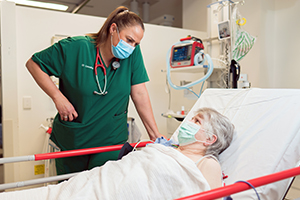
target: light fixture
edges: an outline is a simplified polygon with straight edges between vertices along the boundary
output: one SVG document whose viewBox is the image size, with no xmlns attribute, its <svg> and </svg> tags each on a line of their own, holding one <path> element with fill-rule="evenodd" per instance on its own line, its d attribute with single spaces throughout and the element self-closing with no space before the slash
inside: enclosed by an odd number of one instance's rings
<svg viewBox="0 0 300 200">
<path fill-rule="evenodd" d="M 44 8 L 56 10 L 66 11 L 68 8 L 68 6 L 63 5 L 59 4 L 49 3 L 36 1 L 28 0 L 7 0 L 10 1 L 17 3 L 15 4 L 30 6 L 42 8 Z"/>
</svg>

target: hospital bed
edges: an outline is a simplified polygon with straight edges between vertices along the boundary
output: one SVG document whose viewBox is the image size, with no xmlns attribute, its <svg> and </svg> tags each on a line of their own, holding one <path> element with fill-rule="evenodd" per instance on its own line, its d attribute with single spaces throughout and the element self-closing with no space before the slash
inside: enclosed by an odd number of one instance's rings
<svg viewBox="0 0 300 200">
<path fill-rule="evenodd" d="M 300 90 L 292 89 L 255 89 L 207 89 L 195 104 L 184 120 L 189 120 L 194 115 L 196 110 L 201 107 L 212 107 L 229 118 L 235 126 L 236 130 L 232 144 L 219 157 L 223 172 L 229 177 L 225 180 L 226 186 L 241 180 L 246 180 L 253 179 L 296 167 L 299 161 L 300 155 L 300 146 L 298 145 L 300 141 L 300 112 L 296 112 L 300 109 Z M 278 200 L 283 199 L 290 184 L 293 179 L 285 179 L 285 180 L 262 186 L 255 189 L 263 200 Z M 233 199 L 258 199 L 255 193 L 252 189 L 247 191 L 232 195 Z M 177 140 L 178 128 L 173 135 L 172 139 Z"/>
<path fill-rule="evenodd" d="M 300 90 L 294 89 L 261 89 L 255 88 L 253 89 L 207 89 L 195 104 L 184 120 L 189 120 L 194 115 L 196 110 L 201 107 L 212 107 L 229 118 L 235 126 L 236 132 L 232 144 L 219 157 L 222 169 L 228 177 L 224 182 L 228 185 L 240 180 L 247 180 L 270 174 L 298 166 L 300 156 Z M 256 189 L 261 198 L 265 200 L 278 200 L 283 199 L 291 182 L 291 178 L 281 181 L 263 186 Z M 250 190 L 232 196 L 235 199 L 257 199 L 255 191 Z M 171 139 L 177 139 L 178 128 L 173 135 Z"/>
</svg>

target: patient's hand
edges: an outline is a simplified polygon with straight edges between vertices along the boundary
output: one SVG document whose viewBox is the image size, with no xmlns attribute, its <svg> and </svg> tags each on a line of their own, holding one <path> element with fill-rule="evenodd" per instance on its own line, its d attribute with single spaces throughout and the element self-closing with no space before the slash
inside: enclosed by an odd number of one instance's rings
<svg viewBox="0 0 300 200">
<path fill-rule="evenodd" d="M 167 140 L 169 139 L 164 135 L 160 134 L 159 137 L 162 137 L 166 139 Z M 157 136 L 157 138 L 158 138 L 158 137 Z"/>
<path fill-rule="evenodd" d="M 166 139 L 167 140 L 169 139 L 165 136 L 159 133 L 157 134 L 153 137 L 152 138 L 149 134 L 150 140 L 151 140 L 155 141 L 156 139 L 162 137 Z"/>
</svg>

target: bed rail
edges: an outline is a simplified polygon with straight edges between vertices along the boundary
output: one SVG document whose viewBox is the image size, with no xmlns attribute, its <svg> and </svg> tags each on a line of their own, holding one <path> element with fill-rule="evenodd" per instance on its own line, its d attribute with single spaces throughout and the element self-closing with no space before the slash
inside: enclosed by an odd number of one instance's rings
<svg viewBox="0 0 300 200">
<path fill-rule="evenodd" d="M 48 153 L 31 155 L 15 157 L 1 158 L 0 159 L 0 164 L 19 162 L 28 161 L 37 161 L 51 159 L 76 156 L 92 154 L 119 150 L 122 148 L 123 144 L 119 145 L 116 145 L 100 147 L 83 149 L 65 151 Z M 74 173 L 70 174 L 42 178 L 30 180 L 11 183 L 1 184 L 0 187 L 0 191 L 15 188 L 34 185 L 52 182 L 65 180 L 70 178 L 74 176 L 79 173 Z M 137 148 L 144 147 L 149 143 L 154 143 L 151 141 L 145 141 L 147 142 L 130 143 L 130 145 Z"/>
<path fill-rule="evenodd" d="M 61 181 L 66 180 L 78 174 L 79 172 L 77 173 L 71 173 L 63 175 L 55 176 L 48 177 L 35 179 L 24 181 L 10 183 L 2 184 L 0 186 L 0 191 L 3 191 L 9 189 L 17 188 L 22 187 L 35 185 L 48 183 L 53 182 Z"/>
<path fill-rule="evenodd" d="M 0 164 L 6 163 L 28 161 L 28 159 L 35 161 L 50 159 L 68 157 L 90 154 L 119 150 L 121 149 L 123 145 L 112 145 L 114 146 L 109 146 L 93 148 L 66 151 L 41 154 L 36 154 L 31 156 L 27 156 L 7 158 L 0 158 Z M 251 189 L 253 188 L 244 182 L 237 182 L 237 183 L 207 191 L 185 197 L 179 198 L 175 200 L 207 200 L 216 199 L 247 190 Z M 290 169 L 268 175 L 246 181 L 255 187 L 258 187 L 275 182 L 285 179 L 300 175 L 300 167 L 297 167 Z M 0 185 L 0 190 L 3 190 L 18 187 L 22 187 L 28 185 L 32 185 L 42 183 L 50 182 L 57 179 L 62 180 L 61 178 L 69 178 L 77 174 L 76 173 L 70 174 L 65 177 L 59 177 L 61 176 L 44 178 L 38 180 L 34 180 L 15 183 L 11 183 Z M 147 142 L 131 143 L 132 146 L 136 146 L 137 148 L 147 146 L 145 145 L 152 142 L 148 140 Z"/>
<path fill-rule="evenodd" d="M 28 161 L 37 161 L 51 159 L 69 157 L 84 155 L 100 153 L 104 152 L 120 150 L 122 148 L 123 144 L 119 145 L 116 145 L 100 147 L 83 149 L 65 151 L 48 153 L 31 155 L 15 157 L 3 158 L 0 159 L 0 164 Z M 144 147 L 149 143 L 154 143 L 150 141 L 145 141 L 147 142 L 131 143 L 129 144 L 132 146 L 136 146 L 136 148 L 143 147 Z"/>
<path fill-rule="evenodd" d="M 176 199 L 177 200 L 210 200 L 228 196 L 233 194 L 247 190 L 251 189 L 253 188 L 246 183 L 244 182 L 237 182 L 237 183 L 207 191 L 189 196 Z M 265 185 L 285 179 L 300 175 L 300 167 L 297 167 L 290 169 L 268 175 L 253 179 L 246 181 L 255 187 L 259 187 Z"/>
</svg>

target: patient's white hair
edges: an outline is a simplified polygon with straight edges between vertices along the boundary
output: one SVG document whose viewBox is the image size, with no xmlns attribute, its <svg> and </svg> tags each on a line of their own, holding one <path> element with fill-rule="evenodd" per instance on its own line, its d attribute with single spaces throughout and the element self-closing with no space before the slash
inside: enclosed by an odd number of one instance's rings
<svg viewBox="0 0 300 200">
<path fill-rule="evenodd" d="M 227 117 L 221 114 L 215 110 L 211 108 L 202 108 L 197 111 L 197 114 L 202 114 L 204 119 L 202 126 L 206 131 L 207 129 L 206 133 L 207 137 L 211 137 L 212 133 L 217 136 L 217 140 L 207 148 L 206 155 L 211 154 L 217 157 L 221 153 L 229 146 L 232 140 L 234 132 L 234 126 Z"/>
</svg>

